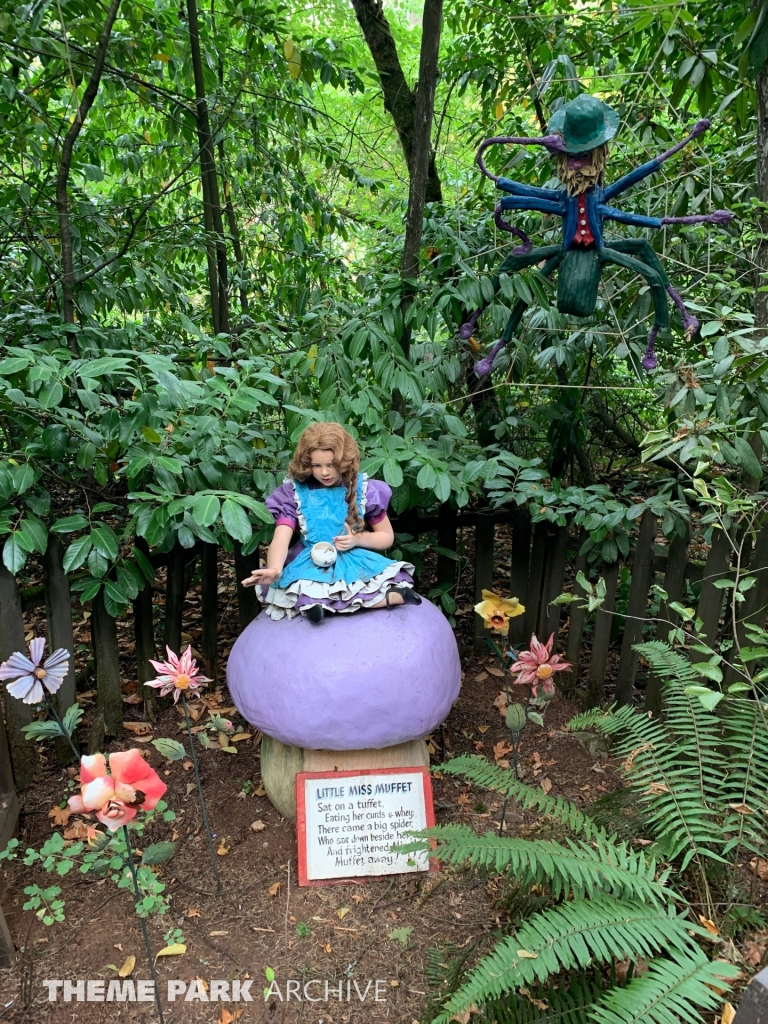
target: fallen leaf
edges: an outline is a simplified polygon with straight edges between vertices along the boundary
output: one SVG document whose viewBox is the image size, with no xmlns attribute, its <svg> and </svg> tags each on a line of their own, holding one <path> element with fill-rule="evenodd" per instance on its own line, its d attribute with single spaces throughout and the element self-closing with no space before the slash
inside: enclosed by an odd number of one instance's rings
<svg viewBox="0 0 768 1024">
<path fill-rule="evenodd" d="M 230 847 L 226 846 L 224 840 L 221 840 L 219 846 L 217 850 L 217 855 L 221 856 L 225 856 L 228 854 Z"/>
<path fill-rule="evenodd" d="M 269 895 L 273 896 L 277 895 L 281 887 L 281 882 L 278 881 L 272 884 L 268 889 Z"/>
<path fill-rule="evenodd" d="M 258 832 L 262 831 L 266 829 L 266 824 L 260 819 L 253 822 L 250 826 L 251 830 Z"/>
<path fill-rule="evenodd" d="M 195 980 L 198 982 L 198 987 L 203 989 L 205 992 L 209 991 L 209 986 L 207 982 L 198 975 Z"/>
<path fill-rule="evenodd" d="M 399 987 L 400 983 L 398 980 L 390 980 L 390 986 L 394 988 Z"/>
<path fill-rule="evenodd" d="M 136 957 L 133 955 L 129 955 L 120 968 L 117 975 L 121 978 L 125 978 L 129 976 L 134 969 L 136 962 Z"/>
<path fill-rule="evenodd" d="M 508 705 L 508 701 L 505 693 L 501 690 L 492 704 L 498 709 L 503 718 L 506 714 L 506 710 Z"/>
<path fill-rule="evenodd" d="M 183 955 L 186 951 L 186 944 L 182 943 L 174 943 L 162 948 L 156 955 L 156 959 L 162 956 L 172 956 Z"/>
<path fill-rule="evenodd" d="M 251 739 L 251 734 L 247 732 L 240 732 L 230 737 L 231 742 L 235 743 Z"/>
<path fill-rule="evenodd" d="M 336 912 L 336 916 L 342 921 L 350 911 L 350 908 L 346 907 L 340 907 Z"/>
<path fill-rule="evenodd" d="M 255 796 L 262 797 L 266 796 L 266 790 L 261 780 L 258 786 L 255 791 Z"/>
<path fill-rule="evenodd" d="M 736 1014 L 734 1007 L 729 1002 L 725 1002 L 723 1008 L 720 1020 L 720 1024 L 732 1024 Z"/>
<path fill-rule="evenodd" d="M 70 808 L 62 808 L 55 806 L 48 811 L 48 817 L 53 819 L 53 826 L 65 826 L 68 824 L 71 813 Z"/>
<path fill-rule="evenodd" d="M 537 752 L 532 753 L 532 764 L 535 769 L 541 768 L 542 764 L 541 755 Z"/>
<path fill-rule="evenodd" d="M 742 955 L 746 963 L 753 967 L 757 967 L 761 962 L 765 953 L 765 944 L 759 944 L 753 941 L 749 941 L 745 943 Z"/>
<path fill-rule="evenodd" d="M 193 907 L 188 909 L 186 916 L 188 918 L 200 917 L 200 909 L 196 907 Z"/>
<path fill-rule="evenodd" d="M 761 858 L 752 858 L 749 863 L 750 871 L 758 877 L 762 881 L 768 881 L 768 861 Z"/>
<path fill-rule="evenodd" d="M 124 729 L 135 734 L 135 736 L 139 736 L 146 735 L 152 732 L 152 727 L 151 723 L 145 722 L 133 722 L 125 721 L 123 724 Z"/>
<path fill-rule="evenodd" d="M 517 956 L 523 959 L 536 959 L 539 955 L 525 950 L 517 950 Z"/>
<path fill-rule="evenodd" d="M 226 1009 L 226 1007 L 222 1007 L 218 1024 L 233 1024 L 234 1021 L 238 1020 L 244 1011 L 243 1008 L 236 1009 L 233 1013 Z"/>
<path fill-rule="evenodd" d="M 474 677 L 474 681 L 480 683 L 484 681 L 488 678 L 488 673 L 485 671 L 481 671 Z"/>
<path fill-rule="evenodd" d="M 118 950 L 118 951 L 123 952 L 123 948 L 121 944 L 122 943 L 115 943 L 112 947 Z"/>
<path fill-rule="evenodd" d="M 493 755 L 495 760 L 498 761 L 506 755 L 515 749 L 504 740 L 501 740 L 493 746 Z"/>
<path fill-rule="evenodd" d="M 719 936 L 719 932 L 717 927 L 714 922 L 707 918 L 702 915 L 699 915 L 699 920 L 701 923 L 709 933 L 715 936 Z"/>
<path fill-rule="evenodd" d="M 215 930 L 209 932 L 209 936 L 228 936 L 229 932 L 225 930 Z"/>
<path fill-rule="evenodd" d="M 457 798 L 457 804 L 461 806 L 463 805 L 467 805 L 471 802 L 469 796 L 465 793 L 461 793 Z"/>
<path fill-rule="evenodd" d="M 69 840 L 79 840 L 86 839 L 88 835 L 88 827 L 84 822 L 76 821 L 73 825 L 65 829 L 63 835 L 64 839 Z"/>
<path fill-rule="evenodd" d="M 321 942 L 321 947 L 324 952 L 328 954 L 332 953 L 332 946 L 330 942 L 324 944 L 322 943 Z"/>
<path fill-rule="evenodd" d="M 477 729 L 481 734 L 481 735 L 485 733 L 488 729 L 489 727 L 487 724 L 477 725 Z"/>
<path fill-rule="evenodd" d="M 755 813 L 754 810 L 744 803 L 737 803 L 735 804 L 730 804 L 728 805 L 730 809 L 741 815 L 749 815 Z"/>
<path fill-rule="evenodd" d="M 193 768 L 193 763 L 190 761 L 183 761 L 182 766 L 183 770 L 187 771 Z"/>
<path fill-rule="evenodd" d="M 496 677 L 500 678 L 504 678 L 504 673 L 499 667 L 491 665 L 486 668 L 486 672 Z"/>
<path fill-rule="evenodd" d="M 142 704 L 144 699 L 143 697 L 137 693 L 131 693 L 127 695 L 122 697 L 122 702 L 131 705 L 135 705 Z"/>
<path fill-rule="evenodd" d="M 481 751 L 484 750 L 484 742 L 482 741 L 475 741 L 474 746 L 477 751 Z"/>
<path fill-rule="evenodd" d="M 362 903 L 364 898 L 363 896 L 359 895 L 351 895 L 351 900 L 358 904 Z"/>
<path fill-rule="evenodd" d="M 552 790 L 552 782 L 548 777 L 544 777 L 546 778 L 541 779 L 539 784 L 546 795 Z"/>
</svg>

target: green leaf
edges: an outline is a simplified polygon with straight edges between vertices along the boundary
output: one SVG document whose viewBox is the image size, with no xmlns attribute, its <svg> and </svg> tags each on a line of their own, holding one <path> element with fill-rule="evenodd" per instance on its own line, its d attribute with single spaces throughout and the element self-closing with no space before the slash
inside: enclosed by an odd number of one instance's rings
<svg viewBox="0 0 768 1024">
<path fill-rule="evenodd" d="M 83 565 L 92 547 L 92 540 L 90 535 L 84 535 L 73 542 L 68 548 L 63 559 L 63 568 L 65 573 L 69 573 Z"/>
<path fill-rule="evenodd" d="M 35 476 L 33 467 L 28 462 L 13 469 L 12 474 L 13 487 L 17 494 L 21 494 L 28 490 L 34 483 Z"/>
<path fill-rule="evenodd" d="M 154 865 L 163 863 L 171 859 L 175 854 L 178 844 L 174 842 L 166 841 L 151 844 L 144 849 L 141 860 L 141 865 Z"/>
<path fill-rule="evenodd" d="M 65 533 L 74 532 L 86 528 L 89 524 L 87 517 L 81 514 L 76 514 L 59 519 L 50 526 L 50 532 L 57 533 Z"/>
<path fill-rule="evenodd" d="M 247 516 L 242 507 L 230 498 L 225 498 L 222 508 L 221 515 L 223 524 L 229 535 L 234 539 L 244 543 L 252 536 L 252 528 Z"/>
<path fill-rule="evenodd" d="M 127 359 L 116 357 L 104 357 L 94 360 L 90 360 L 81 365 L 77 372 L 82 379 L 91 379 L 115 373 L 122 373 L 130 368 L 131 364 Z"/>
<path fill-rule="evenodd" d="M 43 408 L 48 409 L 58 407 L 62 401 L 64 392 L 61 384 L 57 381 L 48 381 L 43 386 L 37 396 L 39 403 Z"/>
<path fill-rule="evenodd" d="M 27 554 L 14 533 L 6 541 L 3 548 L 3 563 L 11 574 L 16 575 L 24 566 L 26 562 Z"/>
<path fill-rule="evenodd" d="M 175 475 L 183 475 L 183 466 L 181 462 L 176 459 L 166 456 L 160 455 L 154 461 L 154 465 L 159 467 Z"/>
<path fill-rule="evenodd" d="M 111 528 L 105 525 L 94 526 L 91 532 L 91 538 L 95 549 L 109 561 L 113 561 L 117 559 L 119 549 L 117 540 Z"/>
<path fill-rule="evenodd" d="M 709 711 L 713 711 L 723 698 L 723 694 L 703 686 L 690 685 L 685 687 L 684 691 L 687 695 L 696 696 L 704 707 Z"/>
<path fill-rule="evenodd" d="M 398 462 L 394 458 L 390 457 L 384 461 L 383 468 L 383 474 L 386 482 L 393 488 L 399 487 L 403 482 L 403 472 Z"/>
<path fill-rule="evenodd" d="M 209 527 L 218 519 L 221 508 L 221 504 L 219 498 L 213 494 L 198 494 L 195 498 L 192 508 L 192 516 L 196 523 L 204 527 Z"/>
<path fill-rule="evenodd" d="M 429 490 L 433 489 L 437 481 L 437 474 L 433 466 L 429 465 L 423 465 L 419 471 L 416 482 L 418 487 L 424 490 Z"/>
<path fill-rule="evenodd" d="M 157 749 L 162 756 L 171 761 L 176 761 L 181 759 L 186 756 L 186 749 L 184 745 L 174 739 L 168 738 L 159 738 L 152 741 L 152 745 Z"/>
<path fill-rule="evenodd" d="M 734 440 L 734 446 L 736 450 L 740 467 L 752 478 L 758 480 L 762 477 L 762 468 L 751 446 L 743 437 L 737 436 Z"/>
</svg>

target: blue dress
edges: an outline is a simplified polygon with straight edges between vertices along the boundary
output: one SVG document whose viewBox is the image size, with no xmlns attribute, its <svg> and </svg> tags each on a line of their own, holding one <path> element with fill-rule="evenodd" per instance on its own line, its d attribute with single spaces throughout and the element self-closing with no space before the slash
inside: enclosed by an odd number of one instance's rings
<svg viewBox="0 0 768 1024">
<path fill-rule="evenodd" d="M 277 581 L 269 587 L 258 587 L 267 614 L 273 619 L 292 618 L 313 605 L 320 604 L 329 612 L 348 613 L 377 604 L 392 586 L 412 586 L 413 564 L 391 560 L 378 552 L 359 547 L 336 552 L 335 561 L 329 565 L 317 565 L 311 554 L 312 545 L 322 542 L 332 544 L 334 537 L 344 534 L 348 511 L 345 486 L 325 487 L 309 487 L 307 482 L 292 481 L 299 528 L 301 535 L 301 550 L 286 566 Z M 367 500 L 368 480 L 366 474 L 358 474 L 357 503 L 361 517 L 365 516 Z"/>
</svg>

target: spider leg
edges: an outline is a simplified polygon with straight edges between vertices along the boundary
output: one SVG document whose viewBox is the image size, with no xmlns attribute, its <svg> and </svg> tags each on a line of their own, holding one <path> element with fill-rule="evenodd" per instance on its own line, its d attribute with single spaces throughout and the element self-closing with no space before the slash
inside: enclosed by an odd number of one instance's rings
<svg viewBox="0 0 768 1024">
<path fill-rule="evenodd" d="M 499 273 L 503 272 L 507 269 L 517 270 L 546 259 L 546 263 L 541 272 L 544 276 L 549 277 L 562 261 L 563 251 L 562 246 L 549 246 L 536 249 L 527 254 L 512 254 L 502 263 Z M 478 377 L 484 377 L 491 373 L 495 359 L 498 353 L 512 337 L 529 303 L 519 298 L 512 310 L 501 337 L 492 347 L 486 356 L 475 364 L 474 369 Z M 527 261 L 521 266 L 511 266 L 512 259 Z"/>
<path fill-rule="evenodd" d="M 661 278 L 666 291 L 681 314 L 685 336 L 688 341 L 694 336 L 699 327 L 699 322 L 696 317 L 689 313 L 676 289 L 671 285 L 658 255 L 646 239 L 634 238 L 630 239 L 610 240 L 606 244 L 617 251 L 630 253 L 653 268 Z"/>
<path fill-rule="evenodd" d="M 522 252 L 519 247 L 506 257 L 500 266 L 497 275 L 491 278 L 494 294 L 498 291 L 500 286 L 499 277 L 502 273 L 514 273 L 540 262 L 550 260 L 552 256 L 561 251 L 561 245 L 539 247 Z M 471 337 L 480 316 L 490 303 L 485 303 L 473 312 L 467 321 L 461 325 L 459 333 L 462 340 L 467 340 Z"/>
<path fill-rule="evenodd" d="M 622 239 L 605 245 L 600 251 L 601 263 L 612 263 L 630 270 L 646 279 L 650 287 L 654 308 L 654 323 L 649 333 L 646 351 L 642 359 L 642 366 L 648 370 L 656 368 L 657 362 L 655 351 L 655 342 L 659 329 L 669 328 L 669 312 L 666 298 L 669 282 L 657 257 L 648 243 L 645 243 L 652 254 L 652 258 L 645 249 L 641 252 L 648 259 L 648 263 L 627 254 L 626 250 L 640 252 L 641 248 L 633 243 L 645 242 L 642 239 Z"/>
</svg>

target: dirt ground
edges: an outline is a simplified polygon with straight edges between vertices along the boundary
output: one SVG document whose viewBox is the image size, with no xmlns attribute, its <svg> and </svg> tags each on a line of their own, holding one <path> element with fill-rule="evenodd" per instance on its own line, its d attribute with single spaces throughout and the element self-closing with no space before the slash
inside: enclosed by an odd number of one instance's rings
<svg viewBox="0 0 768 1024">
<path fill-rule="evenodd" d="M 433 966 L 467 951 L 474 959 L 509 920 L 496 884 L 478 876 L 444 870 L 428 875 L 406 875 L 354 884 L 298 888 L 295 828 L 273 809 L 260 786 L 260 752 L 256 732 L 234 713 L 236 728 L 253 736 L 236 744 L 237 755 L 212 747 L 199 753 L 203 785 L 217 849 L 223 892 L 217 895 L 193 775 L 187 762 L 167 762 L 142 735 L 137 738 L 168 787 L 165 799 L 178 816 L 174 823 L 154 822 L 142 842 L 178 839 L 177 856 L 157 870 L 170 895 L 170 914 L 150 920 L 149 931 L 154 952 L 165 945 L 164 933 L 181 928 L 187 952 L 157 959 L 158 987 L 165 998 L 168 980 L 201 981 L 196 990 L 209 995 L 212 981 L 239 982 L 252 1001 L 163 1000 L 165 1019 L 180 1022 L 273 1021 L 277 1024 L 412 1023 L 424 1017 L 434 985 Z M 0 896 L 18 952 L 17 964 L 0 972 L 0 1018 L 19 1024 L 32 1020 L 59 1024 L 157 1020 L 155 1002 L 49 1002 L 43 980 L 114 979 L 128 955 L 136 956 L 133 980 L 151 977 L 130 892 L 73 872 L 60 880 L 16 862 L 0 863 Z M 496 704 L 501 684 L 493 658 L 472 653 L 472 580 L 461 575 L 457 624 L 464 674 L 462 689 L 444 727 L 430 738 L 433 765 L 465 751 L 504 760 L 503 744 L 510 736 Z M 614 764 L 586 751 L 563 727 L 581 706 L 559 694 L 547 711 L 544 729 L 533 725 L 526 730 L 520 752 L 523 779 L 584 806 L 621 785 Z M 439 773 L 432 778 L 437 823 L 462 822 L 481 832 L 498 828 L 501 799 Z M 50 747 L 33 786 L 24 795 L 19 837 L 22 846 L 39 846 L 55 827 L 49 812 L 58 805 L 72 776 L 55 762 Z M 48 928 L 22 909 L 24 884 L 62 885 L 67 921 Z M 231 565 L 223 558 L 220 591 L 220 648 L 227 653 L 239 631 Z M 126 719 L 140 720 L 129 620 L 119 624 Z M 504 825 L 509 835 L 541 835 L 537 815 L 510 807 Z M 193 584 L 185 608 L 185 638 L 194 645 L 200 634 L 200 604 Z M 165 707 L 151 735 L 181 739 L 178 709 Z M 87 615 L 77 623 L 79 667 L 87 669 L 89 636 Z M 272 968 L 282 999 L 262 1000 L 267 968 Z M 506 535 L 501 529 L 498 541 L 499 589 L 504 591 Z M 93 710 L 93 695 L 86 670 L 79 695 L 87 712 Z M 220 688 L 208 698 L 219 708 L 231 707 L 221 671 Z M 136 746 L 137 736 L 128 734 L 109 751 Z M 41 628 L 40 613 L 30 614 L 29 629 Z M 426 564 L 421 589 L 426 592 L 431 568 Z M 157 616 L 162 621 L 162 591 L 157 591 Z M 318 1000 L 296 999 L 305 990 Z"/>
</svg>

